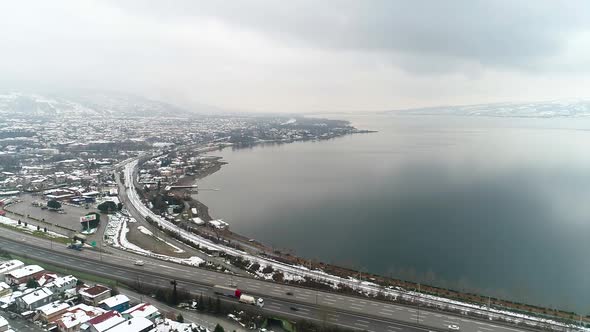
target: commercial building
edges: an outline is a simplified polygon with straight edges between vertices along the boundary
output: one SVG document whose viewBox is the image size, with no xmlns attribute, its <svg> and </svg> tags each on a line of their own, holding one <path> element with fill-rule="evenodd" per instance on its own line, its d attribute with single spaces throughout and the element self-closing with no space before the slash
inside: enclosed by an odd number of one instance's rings
<svg viewBox="0 0 590 332">
<path fill-rule="evenodd" d="M 31 279 L 35 279 L 39 277 L 44 274 L 44 270 L 41 266 L 35 265 L 27 265 L 29 266 L 22 267 L 18 269 L 13 270 L 5 274 L 5 282 L 11 285 L 18 285 L 26 282 Z"/>
</svg>

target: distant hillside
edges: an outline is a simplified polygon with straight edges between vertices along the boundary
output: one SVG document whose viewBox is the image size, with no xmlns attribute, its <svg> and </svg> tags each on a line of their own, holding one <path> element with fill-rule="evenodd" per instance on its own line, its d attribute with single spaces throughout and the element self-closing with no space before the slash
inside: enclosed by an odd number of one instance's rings
<svg viewBox="0 0 590 332">
<path fill-rule="evenodd" d="M 167 103 L 130 95 L 113 93 L 96 93 L 92 92 L 67 96 L 15 93 L 0 93 L 0 114 L 7 115 L 34 116 L 57 116 L 92 117 L 96 116 L 107 117 L 115 116 L 132 117 L 187 117 L 197 115 L 193 112 Z"/>
<path fill-rule="evenodd" d="M 426 108 L 399 110 L 385 112 L 390 114 L 411 115 L 449 115 L 472 116 L 512 117 L 548 118 L 551 117 L 585 117 L 590 116 L 590 100 L 566 100 L 562 101 L 554 101 L 523 103 L 504 103 L 475 105 L 457 106 L 446 106 Z"/>
</svg>

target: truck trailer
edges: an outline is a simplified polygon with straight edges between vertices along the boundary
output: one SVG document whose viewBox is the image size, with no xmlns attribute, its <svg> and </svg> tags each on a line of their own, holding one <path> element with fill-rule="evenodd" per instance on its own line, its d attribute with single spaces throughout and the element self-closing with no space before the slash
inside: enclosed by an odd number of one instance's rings
<svg viewBox="0 0 590 332">
<path fill-rule="evenodd" d="M 230 297 L 239 298 L 242 294 L 240 290 L 236 288 L 232 287 L 228 287 L 219 285 L 216 285 L 212 287 L 212 292 L 217 295 L 220 295 Z"/>
</svg>

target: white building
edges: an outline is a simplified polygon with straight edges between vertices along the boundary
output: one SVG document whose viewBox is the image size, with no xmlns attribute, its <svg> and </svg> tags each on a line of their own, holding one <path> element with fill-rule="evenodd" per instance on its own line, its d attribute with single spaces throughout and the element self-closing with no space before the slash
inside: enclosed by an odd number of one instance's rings
<svg viewBox="0 0 590 332">
<path fill-rule="evenodd" d="M 53 297 L 53 293 L 49 289 L 45 288 L 38 288 L 16 299 L 16 304 L 19 311 L 30 311 L 35 310 L 40 307 L 51 302 Z"/>
<path fill-rule="evenodd" d="M 150 304 L 146 303 L 141 303 L 127 310 L 122 313 L 124 318 L 129 319 L 139 317 L 146 318 L 152 321 L 154 321 L 161 316 L 159 310 L 154 306 Z"/>
<path fill-rule="evenodd" d="M 40 320 L 45 323 L 51 322 L 55 320 L 71 306 L 69 304 L 57 301 L 42 306 L 36 309 L 36 310 L 39 315 Z"/>
<path fill-rule="evenodd" d="M 11 260 L 0 264 L 0 281 L 4 281 L 5 279 L 5 274 L 6 274 L 17 269 L 21 268 L 25 265 L 22 261 L 16 260 Z"/>
<path fill-rule="evenodd" d="M 45 287 L 49 289 L 54 293 L 61 293 L 67 291 L 67 290 L 75 288 L 77 283 L 77 278 L 73 277 L 75 276 L 67 275 L 69 276 L 59 277 L 50 282 L 45 285 Z"/>
<path fill-rule="evenodd" d="M 56 321 L 59 331 L 66 332 L 74 332 L 80 330 L 80 325 L 88 321 L 93 318 L 101 315 L 106 312 L 102 309 L 84 304 L 79 304 L 66 310 L 66 312 L 61 315 L 61 318 Z"/>
<path fill-rule="evenodd" d="M 155 324 L 147 318 L 140 317 L 135 317 L 123 322 L 108 330 L 108 332 L 146 332 L 154 330 Z"/>
</svg>

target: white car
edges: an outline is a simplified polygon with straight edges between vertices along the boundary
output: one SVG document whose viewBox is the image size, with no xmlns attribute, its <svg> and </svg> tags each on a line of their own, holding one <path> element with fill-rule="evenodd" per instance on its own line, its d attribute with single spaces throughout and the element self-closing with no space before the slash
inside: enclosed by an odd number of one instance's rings
<svg viewBox="0 0 590 332">
<path fill-rule="evenodd" d="M 256 305 L 261 308 L 264 306 L 264 302 L 263 298 L 258 298 Z"/>
<path fill-rule="evenodd" d="M 448 325 L 448 330 L 451 331 L 459 331 L 460 329 L 460 327 L 459 326 L 455 324 L 450 324 L 452 325 Z"/>
<path fill-rule="evenodd" d="M 138 260 L 134 262 L 134 265 L 139 266 L 143 266 L 145 264 L 144 261 L 140 260 Z"/>
</svg>

